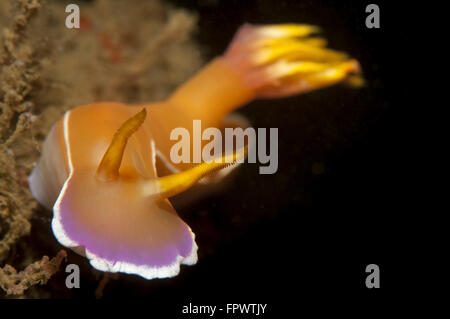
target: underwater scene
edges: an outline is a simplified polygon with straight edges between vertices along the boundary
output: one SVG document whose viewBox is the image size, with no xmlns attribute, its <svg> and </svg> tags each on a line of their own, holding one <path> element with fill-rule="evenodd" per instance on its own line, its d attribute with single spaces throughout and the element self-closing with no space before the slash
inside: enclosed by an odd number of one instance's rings
<svg viewBox="0 0 450 319">
<path fill-rule="evenodd" d="M 404 29 L 395 29 L 393 4 L 383 1 L 196 0 L 98 0 L 86 1 L 28 0 L 0 0 L 0 308 L 13 299 L 139 300 L 150 316 L 158 318 L 232 318 L 263 317 L 290 318 L 299 313 L 301 300 L 334 300 L 335 296 L 368 303 L 380 297 L 379 292 L 395 273 L 398 241 L 396 230 L 405 214 L 400 208 L 401 177 L 396 167 L 401 165 L 397 103 L 404 91 L 397 76 L 405 68 L 398 64 Z"/>
</svg>

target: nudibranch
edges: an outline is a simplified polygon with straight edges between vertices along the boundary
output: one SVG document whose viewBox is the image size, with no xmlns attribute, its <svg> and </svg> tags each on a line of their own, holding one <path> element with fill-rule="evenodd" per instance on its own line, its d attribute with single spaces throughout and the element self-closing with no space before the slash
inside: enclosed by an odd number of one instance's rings
<svg viewBox="0 0 450 319">
<path fill-rule="evenodd" d="M 359 63 L 345 54 L 326 48 L 325 40 L 314 35 L 318 30 L 314 26 L 292 24 L 260 26 L 246 24 L 240 28 L 223 56 L 216 58 L 180 87 L 165 101 L 139 105 L 105 102 L 80 106 L 68 111 L 53 127 L 44 141 L 41 158 L 29 177 L 29 183 L 33 195 L 42 205 L 53 210 L 52 230 L 59 243 L 87 257 L 94 268 L 103 271 L 136 274 L 148 279 L 177 276 L 181 264 L 191 265 L 197 263 L 197 247 L 194 234 L 190 228 L 177 214 L 168 198 L 186 190 L 201 180 L 210 182 L 225 175 L 220 172 L 232 170 L 228 162 L 246 157 L 246 148 L 235 150 L 214 161 L 198 163 L 174 163 L 170 161 L 170 132 L 179 126 L 191 131 L 193 120 L 200 119 L 203 127 L 247 126 L 245 120 L 226 115 L 255 98 L 276 98 L 302 93 L 342 82 L 358 87 L 362 81 Z M 213 171 L 216 175 L 207 175 Z"/>
</svg>

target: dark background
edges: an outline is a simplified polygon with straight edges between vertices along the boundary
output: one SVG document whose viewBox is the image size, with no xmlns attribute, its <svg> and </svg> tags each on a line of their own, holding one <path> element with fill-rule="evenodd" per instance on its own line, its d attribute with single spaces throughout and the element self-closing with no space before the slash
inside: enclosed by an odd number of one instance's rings
<svg viewBox="0 0 450 319">
<path fill-rule="evenodd" d="M 320 26 L 331 47 L 348 53 L 360 61 L 367 83 L 363 89 L 351 89 L 341 85 L 291 98 L 255 101 L 240 110 L 255 127 L 279 127 L 279 169 L 275 175 L 259 175 L 257 164 L 246 164 L 224 189 L 187 207 L 177 208 L 178 213 L 194 230 L 199 248 L 199 263 L 191 267 L 183 266 L 179 276 L 170 279 L 146 281 L 136 276 L 124 275 L 108 284 L 103 298 L 121 301 L 108 306 L 114 310 L 140 309 L 147 318 L 157 310 L 168 316 L 182 318 L 181 309 L 190 302 L 197 305 L 214 305 L 225 307 L 227 303 L 268 303 L 266 312 L 277 317 L 300 315 L 307 309 L 319 313 L 344 309 L 365 315 L 383 305 L 393 303 L 401 295 L 411 289 L 410 266 L 417 258 L 413 251 L 421 248 L 417 235 L 409 226 L 415 217 L 411 209 L 415 199 L 408 195 L 414 175 L 409 164 L 411 143 L 407 128 L 408 114 L 405 98 L 410 94 L 408 84 L 414 77 L 408 67 L 411 30 L 405 21 L 407 14 L 405 5 L 395 1 L 376 1 L 381 10 L 381 29 L 365 28 L 365 8 L 372 1 L 266 1 L 208 0 L 196 1 L 170 0 L 174 5 L 190 9 L 199 15 L 198 39 L 208 60 L 222 53 L 240 25 L 246 22 L 261 24 L 282 23 L 308 23 Z M 369 290 L 365 285 L 365 266 L 376 263 L 381 269 L 381 288 Z M 91 278 L 82 282 L 82 288 L 72 292 L 73 298 L 92 298 L 97 282 Z M 129 306 L 124 300 L 139 300 Z"/>
</svg>

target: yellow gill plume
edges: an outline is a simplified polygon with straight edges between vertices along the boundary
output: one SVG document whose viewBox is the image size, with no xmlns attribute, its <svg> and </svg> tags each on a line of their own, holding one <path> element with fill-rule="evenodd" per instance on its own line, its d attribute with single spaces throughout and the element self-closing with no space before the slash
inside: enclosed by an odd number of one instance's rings
<svg viewBox="0 0 450 319">
<path fill-rule="evenodd" d="M 332 85 L 342 81 L 352 86 L 358 87 L 364 84 L 359 64 L 357 60 L 349 58 L 346 53 L 326 48 L 327 40 L 314 35 L 319 31 L 318 27 L 302 24 L 280 24 L 282 25 L 260 26 L 246 25 L 226 52 L 226 58 L 240 70 L 251 87 L 255 89 L 260 97 L 274 97 L 292 95 Z"/>
</svg>

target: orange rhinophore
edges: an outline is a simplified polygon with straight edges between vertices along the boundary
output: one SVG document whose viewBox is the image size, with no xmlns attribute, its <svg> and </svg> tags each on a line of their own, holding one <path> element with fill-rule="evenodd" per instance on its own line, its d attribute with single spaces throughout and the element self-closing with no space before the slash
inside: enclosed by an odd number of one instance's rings
<svg viewBox="0 0 450 319">
<path fill-rule="evenodd" d="M 197 260 L 197 248 L 193 231 L 177 215 L 168 198 L 186 190 L 200 180 L 207 183 L 225 176 L 216 172 L 228 172 L 235 166 L 231 165 L 246 156 L 247 148 L 236 149 L 233 154 L 224 154 L 221 160 L 199 163 L 173 163 L 170 159 L 171 141 L 170 136 L 172 129 L 182 127 L 192 131 L 193 120 L 201 120 L 204 127 L 238 127 L 247 126 L 246 120 L 226 115 L 255 98 L 273 98 L 299 94 L 341 82 L 357 85 L 362 83 L 358 61 L 348 58 L 346 54 L 325 48 L 325 39 L 312 36 L 318 29 L 308 25 L 285 24 L 287 25 L 261 26 L 244 25 L 238 32 L 224 55 L 215 59 L 179 88 L 165 101 L 140 105 L 128 105 L 112 102 L 103 102 L 80 106 L 65 113 L 64 117 L 53 126 L 44 143 L 41 159 L 29 178 L 31 191 L 36 199 L 54 212 L 52 227 L 55 236 L 60 243 L 86 256 L 95 268 L 104 271 L 137 274 L 147 279 L 177 275 L 181 264 L 195 264 Z"/>
</svg>

